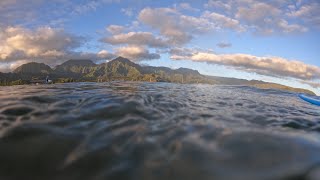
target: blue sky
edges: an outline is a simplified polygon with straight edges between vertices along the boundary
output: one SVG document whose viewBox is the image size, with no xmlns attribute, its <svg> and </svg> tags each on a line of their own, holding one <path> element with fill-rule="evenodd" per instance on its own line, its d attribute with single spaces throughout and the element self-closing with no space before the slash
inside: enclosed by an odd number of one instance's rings
<svg viewBox="0 0 320 180">
<path fill-rule="evenodd" d="M 267 1 L 257 0 L 207 0 L 193 1 L 189 0 L 163 1 L 139 0 L 82 0 L 78 1 L 58 0 L 47 1 L 43 0 L 1 0 L 0 5 L 0 71 L 7 72 L 24 63 L 33 61 L 46 63 L 53 66 L 69 59 L 76 59 L 88 58 L 98 62 L 104 62 L 120 55 L 128 58 L 138 63 L 176 68 L 185 67 L 199 70 L 202 74 L 250 79 L 254 79 L 280 83 L 292 86 L 310 89 L 320 94 L 320 62 L 318 58 L 320 54 L 319 48 L 320 36 L 320 2 L 316 0 L 294 0 L 290 1 L 274 0 Z"/>
</svg>

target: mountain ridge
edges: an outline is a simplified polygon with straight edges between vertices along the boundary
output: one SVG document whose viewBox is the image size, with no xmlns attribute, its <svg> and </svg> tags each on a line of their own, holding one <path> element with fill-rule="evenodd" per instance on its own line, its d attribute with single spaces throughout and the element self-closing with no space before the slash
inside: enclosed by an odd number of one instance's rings
<svg viewBox="0 0 320 180">
<path fill-rule="evenodd" d="M 29 62 L 31 63 L 24 64 L 20 66 L 13 71 L 13 73 L 26 73 L 35 74 L 39 71 L 41 73 L 48 73 L 46 74 L 52 73 L 53 69 L 49 66 L 43 63 Z"/>
<path fill-rule="evenodd" d="M 305 93 L 315 95 L 315 93 L 309 90 L 297 88 L 294 88 L 274 83 L 270 83 L 262 81 L 252 80 L 251 81 L 242 79 L 211 76 L 202 75 L 196 70 L 186 68 L 172 69 L 165 67 L 142 66 L 122 57 L 118 57 L 106 63 L 96 64 L 92 61 L 87 59 L 83 60 L 75 59 L 69 60 L 53 68 L 43 63 L 39 63 L 33 62 L 21 65 L 11 73 L 0 73 L 0 85 L 9 85 L 28 84 L 32 83 L 34 79 L 43 80 L 49 75 L 52 80 L 57 83 L 90 81 L 91 82 L 102 82 L 118 80 L 131 81 L 165 82 L 182 83 L 201 83 L 227 85 L 245 85 L 263 89 L 278 89 L 293 92 Z"/>
</svg>

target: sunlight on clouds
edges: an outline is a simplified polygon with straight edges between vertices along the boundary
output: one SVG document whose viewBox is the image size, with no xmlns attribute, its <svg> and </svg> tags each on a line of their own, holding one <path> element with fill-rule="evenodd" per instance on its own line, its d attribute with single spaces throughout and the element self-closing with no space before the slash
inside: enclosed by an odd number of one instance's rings
<svg viewBox="0 0 320 180">
<path fill-rule="evenodd" d="M 139 46 L 128 46 L 124 47 L 116 48 L 116 50 L 115 54 L 116 54 L 123 57 L 128 58 L 134 61 L 148 60 L 159 59 L 160 59 L 160 55 L 155 53 L 150 53 L 149 50 L 143 47 Z"/>
<path fill-rule="evenodd" d="M 112 53 L 100 52 L 100 54 L 85 52 L 77 52 L 76 49 L 82 46 L 87 41 L 84 37 L 75 35 L 67 32 L 62 29 L 56 29 L 48 27 L 40 27 L 34 30 L 29 29 L 16 26 L 18 27 L 9 27 L 0 29 L 0 59 L 2 66 L 0 71 L 8 71 L 12 69 L 16 64 L 20 64 L 24 62 L 35 61 L 40 62 L 44 62 L 50 65 L 58 64 L 69 59 L 91 59 L 94 61 L 102 59 L 110 59 L 115 57 Z"/>
<path fill-rule="evenodd" d="M 39 57 L 45 58 L 52 57 L 60 57 L 64 55 L 69 51 L 73 49 L 81 46 L 84 41 L 84 38 L 70 34 L 61 29 L 53 29 L 49 27 L 40 27 L 34 31 L 20 27 L 9 27 L 0 31 L 0 38 L 1 46 L 0 44 L 1 56 L 0 56 L 1 60 L 16 60 L 28 58 Z"/>
<path fill-rule="evenodd" d="M 122 33 L 125 29 L 125 27 L 123 26 L 115 25 L 111 25 L 107 27 L 107 31 L 114 35 Z"/>
<path fill-rule="evenodd" d="M 264 75 L 284 77 L 293 77 L 298 79 L 307 80 L 320 79 L 320 68 L 316 66 L 306 64 L 300 61 L 291 61 L 283 58 L 277 57 L 259 57 L 247 54 L 216 54 L 213 52 L 206 52 L 196 51 L 189 49 L 182 49 L 171 52 L 171 59 L 178 60 L 191 60 L 197 62 L 204 62 L 223 65 L 232 67 L 239 68 L 244 71 L 253 72 Z"/>
<path fill-rule="evenodd" d="M 117 34 L 113 36 L 102 39 L 102 41 L 113 45 L 127 44 L 134 45 L 146 45 L 150 47 L 164 48 L 169 46 L 169 42 L 166 40 L 159 38 L 160 37 L 155 37 L 152 33 L 148 32 L 130 32 L 126 34 Z"/>
</svg>

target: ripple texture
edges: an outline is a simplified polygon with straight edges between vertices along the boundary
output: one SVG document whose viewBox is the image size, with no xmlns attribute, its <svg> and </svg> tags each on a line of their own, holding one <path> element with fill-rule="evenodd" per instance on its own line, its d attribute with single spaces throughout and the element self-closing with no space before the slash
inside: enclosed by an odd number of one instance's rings
<svg viewBox="0 0 320 180">
<path fill-rule="evenodd" d="M 113 83 L 81 83 L 29 86 L 0 87 L 0 179 L 7 180 L 25 179 L 30 180 L 85 180 L 126 179 L 138 180 L 163 179 L 244 180 L 267 179 L 320 179 L 320 109 L 299 99 L 296 94 L 274 90 L 260 90 L 252 87 L 240 86 L 187 85 L 163 83 L 111 82 Z"/>
</svg>

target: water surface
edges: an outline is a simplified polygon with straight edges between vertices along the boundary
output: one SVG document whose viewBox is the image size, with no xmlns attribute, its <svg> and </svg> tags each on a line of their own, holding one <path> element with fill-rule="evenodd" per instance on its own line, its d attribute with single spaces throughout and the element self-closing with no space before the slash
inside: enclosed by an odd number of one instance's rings
<svg viewBox="0 0 320 180">
<path fill-rule="evenodd" d="M 134 180 L 165 179 L 205 180 L 220 179 L 232 180 L 269 179 L 320 179 L 320 109 L 299 99 L 297 94 L 274 90 L 260 90 L 255 88 L 238 86 L 188 85 L 161 83 L 146 83 L 115 82 L 111 83 L 81 83 L 29 86 L 0 87 L 0 180 L 28 179 L 33 180 L 81 180 L 130 179 Z"/>
</svg>

